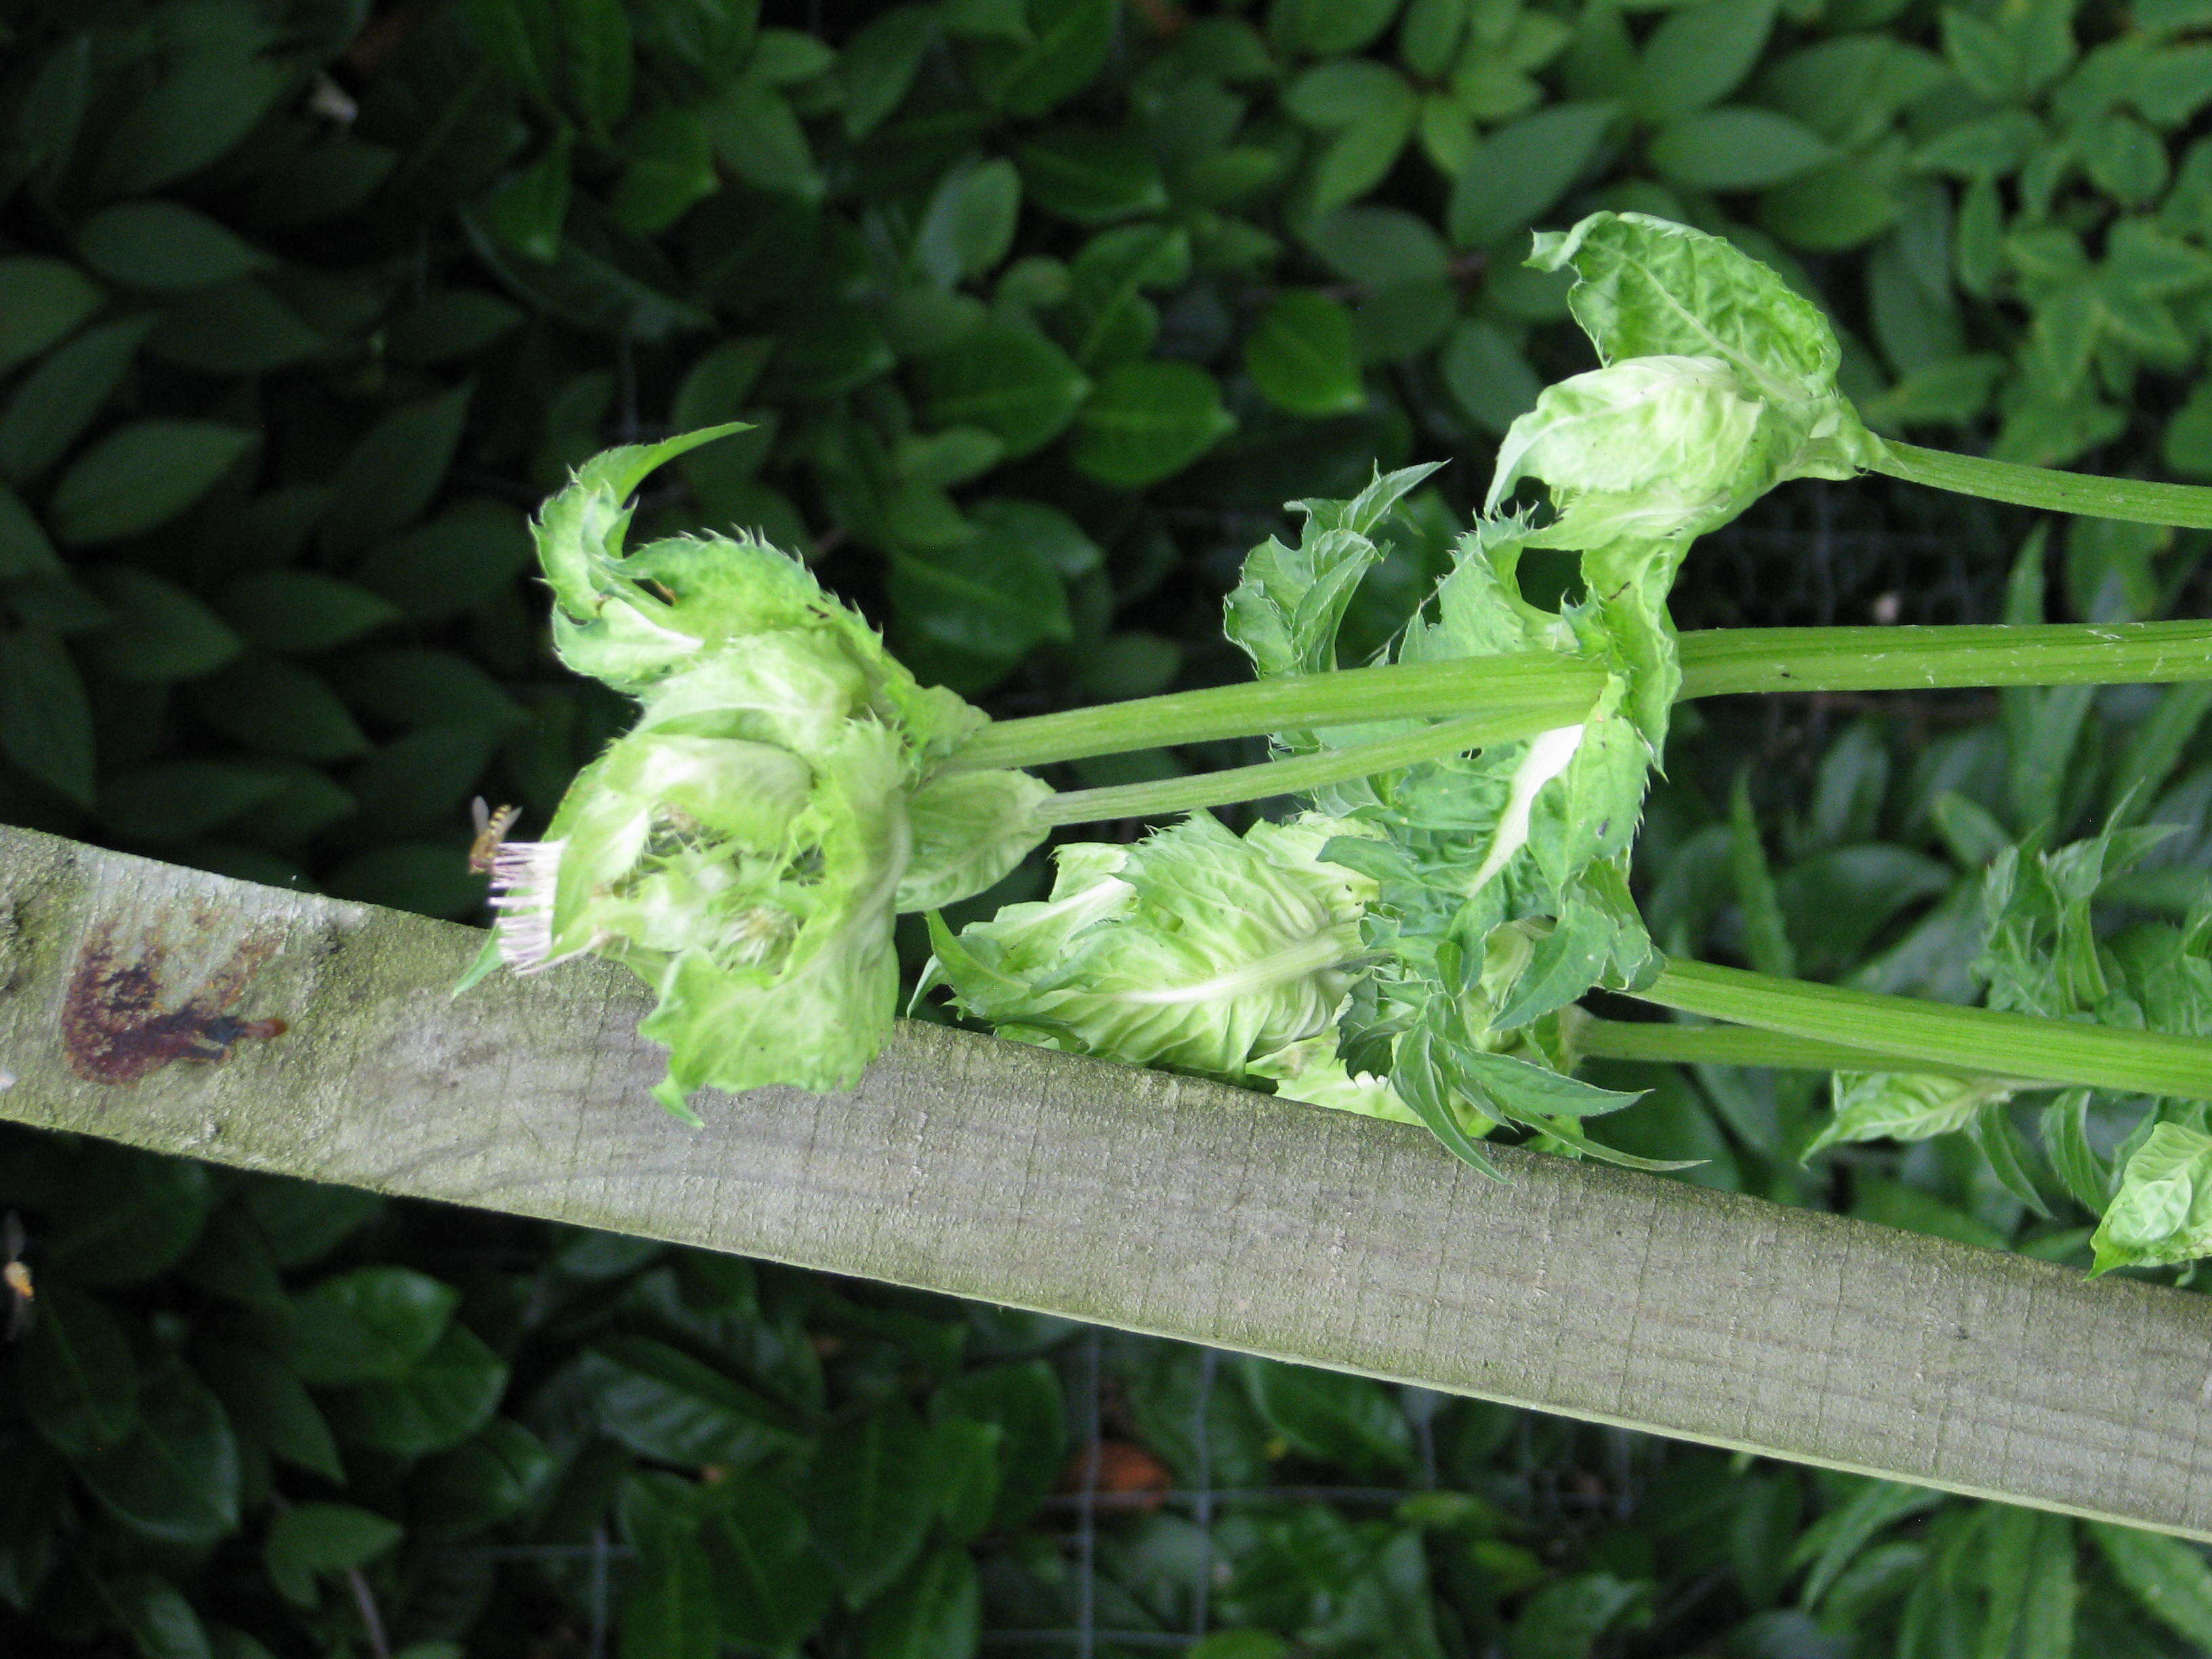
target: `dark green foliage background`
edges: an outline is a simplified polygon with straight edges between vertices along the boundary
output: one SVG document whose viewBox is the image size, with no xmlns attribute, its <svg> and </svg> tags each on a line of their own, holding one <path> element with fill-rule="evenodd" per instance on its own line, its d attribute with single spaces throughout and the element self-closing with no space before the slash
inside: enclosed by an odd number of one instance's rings
<svg viewBox="0 0 2212 1659">
<path fill-rule="evenodd" d="M 1555 284 L 1518 266 L 1528 230 L 1612 205 L 1730 233 L 1827 303 L 1847 341 L 1846 386 L 1879 427 L 2030 460 L 2212 477 L 2212 400 L 2194 387 L 2212 307 L 2212 6 L 1841 0 L 991 0 L 767 9 L 733 0 L 17 0 L 0 9 L 0 817 L 261 880 L 465 918 L 483 896 L 463 866 L 470 795 L 519 802 L 528 835 L 627 711 L 550 660 L 527 567 L 526 514 L 574 463 L 605 444 L 739 416 L 757 425 L 655 481 L 640 517 L 649 529 L 757 526 L 871 611 L 918 671 L 1019 714 L 1237 677 L 1218 611 L 1239 559 L 1294 497 L 1350 494 L 1376 465 L 1453 457 L 1364 595 L 1353 636 L 1379 641 L 1439 562 L 1504 427 L 1545 381 L 1589 365 Z M 799 1651 L 867 1657 L 1071 1651 L 1061 1631 L 1185 1632 L 1209 1597 L 1208 1659 L 1308 1655 L 2160 1655 L 2212 1651 L 2212 1571 L 2186 1547 L 1784 1468 L 1373 1385 L 608 1238 L 367 1200 L 14 1133 L 0 1139 L 0 1203 L 28 1222 L 40 1314 L 0 1367 L 0 1651 L 179 1659 L 584 1655 L 603 1607 L 626 1659 Z M 2185 827 L 2133 897 L 2168 906 L 2208 842 L 2203 698 L 2024 695 L 1686 719 L 1644 844 L 1646 900 L 1662 943 L 1921 994 L 1962 997 L 1983 830 L 2092 824 L 2109 803 Z M 1949 1142 L 1796 1157 L 1816 1123 L 1811 1083 L 1707 1067 L 1620 1077 L 1654 1093 L 1613 1123 L 1632 1150 L 1709 1156 L 1691 1177 L 2072 1261 L 2081 1214 L 2039 1218 Z M 1699 550 L 1680 597 L 1686 622 L 1987 619 L 1997 613 L 2020 526 L 1860 487 L 1797 487 L 1749 533 Z M 2084 530 L 2012 586 L 2009 614 L 2153 615 L 2191 589 L 2194 544 Z M 1223 1501 L 1204 1545 L 1187 1504 L 1103 1511 L 1088 1593 L 1066 1493 L 1095 1369 L 1107 1433 L 1194 1489 L 1358 1488 L 1369 1497 Z M 1229 757 L 1157 753 L 1073 768 L 1100 785 Z M 1744 755 L 1759 756 L 1768 833 L 1729 801 Z"/>
<path fill-rule="evenodd" d="M 869 608 L 916 668 L 1011 711 L 1121 696 L 1231 676 L 1217 606 L 1237 557 L 1291 497 L 1348 492 L 1374 465 L 1443 454 L 1454 505 L 1480 487 L 1489 442 L 1547 380 L 1588 365 L 1555 282 L 1520 267 L 1527 230 L 1601 205 L 1644 208 L 1734 234 L 1826 299 L 1849 338 L 1848 388 L 1889 428 L 1990 431 L 2005 455 L 2212 475 L 2212 415 L 2186 393 L 2212 295 L 2212 148 L 2191 137 L 2212 72 L 2185 0 L 2076 17 L 2058 0 L 1935 14 L 1886 0 L 1711 0 L 1674 8 L 1495 0 L 1358 0 L 1188 11 L 1172 0 L 959 0 L 757 18 L 747 0 L 461 0 L 372 9 L 340 0 L 177 0 L 80 7 L 17 0 L 0 94 L 0 812 L 241 875 L 458 916 L 481 899 L 454 858 L 472 793 L 518 801 L 537 825 L 623 710 L 551 670 L 527 586 L 524 515 L 577 459 L 612 441 L 743 416 L 757 431 L 690 459 L 649 498 L 650 528 L 757 525 Z M 1372 634 L 1419 588 L 1424 554 L 1410 549 L 1370 598 Z M 1088 764 L 1091 783 L 1185 765 L 1161 754 Z"/>
</svg>

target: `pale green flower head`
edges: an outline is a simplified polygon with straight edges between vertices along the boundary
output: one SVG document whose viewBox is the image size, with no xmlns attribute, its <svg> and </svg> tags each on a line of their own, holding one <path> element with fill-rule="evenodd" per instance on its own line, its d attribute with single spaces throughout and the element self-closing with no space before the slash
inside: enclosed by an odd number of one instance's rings
<svg viewBox="0 0 2212 1659">
<path fill-rule="evenodd" d="M 1036 810 L 1050 789 L 1019 772 L 945 770 L 945 757 L 986 719 L 950 691 L 920 685 L 858 615 L 824 592 L 805 567 L 751 535 L 668 539 L 624 558 L 625 496 L 653 466 L 725 429 L 599 457 L 548 504 L 537 528 L 540 557 L 556 596 L 556 640 L 565 661 L 639 698 L 637 725 L 576 777 L 542 842 L 502 846 L 494 858 L 496 957 L 527 974 L 589 951 L 625 963 L 657 990 L 660 1003 L 639 1030 L 670 1049 L 670 1074 L 654 1093 L 679 1116 L 695 1089 L 848 1088 L 890 1033 L 896 1000 L 895 913 L 981 891 L 1003 876 L 1046 832 Z"/>
<path fill-rule="evenodd" d="M 2127 1162 L 2119 1187 L 2092 1239 L 2094 1273 L 2123 1266 L 2154 1266 L 2181 1263 L 2212 1255 L 2212 1136 L 2173 1122 L 2160 1122 Z"/>
<path fill-rule="evenodd" d="M 1352 983 L 1352 964 L 1362 955 L 1358 922 L 1373 883 L 1317 856 L 1328 840 L 1359 829 L 1311 816 L 1286 824 L 1260 823 L 1241 838 L 1201 812 L 1130 848 L 1079 843 L 1059 848 L 1060 875 L 1048 902 L 1012 906 L 955 936 L 934 925 L 938 954 L 930 975 L 949 984 L 964 1011 L 991 1022 L 1006 1036 L 1139 1064 L 1160 1065 L 1233 1080 L 1255 1075 L 1253 1061 L 1331 1030 Z"/>
</svg>

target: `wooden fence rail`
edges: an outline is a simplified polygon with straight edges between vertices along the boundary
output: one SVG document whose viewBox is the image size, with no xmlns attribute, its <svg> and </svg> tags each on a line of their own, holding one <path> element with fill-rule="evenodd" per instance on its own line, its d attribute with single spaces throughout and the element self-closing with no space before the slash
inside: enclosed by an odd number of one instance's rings
<svg viewBox="0 0 2212 1659">
<path fill-rule="evenodd" d="M 633 1030 L 646 1000 L 626 974 L 590 961 L 448 996 L 482 935 L 469 928 L 227 880 L 19 830 L 0 832 L 0 1116 L 201 1158 L 667 1239 L 1364 1373 L 1641 1429 L 2212 1540 L 2212 1298 L 2166 1290 L 1587 1164 L 1506 1152 L 1504 1185 L 1460 1166 L 1418 1130 L 927 1025 L 908 1025 L 854 1093 L 823 1098 L 781 1090 L 702 1100 L 704 1130 L 681 1127 L 646 1097 L 659 1061 Z"/>
</svg>

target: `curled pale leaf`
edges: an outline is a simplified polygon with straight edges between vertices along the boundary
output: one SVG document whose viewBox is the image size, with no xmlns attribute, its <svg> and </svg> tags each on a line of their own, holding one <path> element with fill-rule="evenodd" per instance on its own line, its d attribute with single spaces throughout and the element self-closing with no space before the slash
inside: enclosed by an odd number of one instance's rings
<svg viewBox="0 0 2212 1659">
<path fill-rule="evenodd" d="M 1805 1157 L 1833 1144 L 1883 1139 L 1916 1141 L 1967 1130 L 1986 1106 L 2009 1099 L 2013 1090 L 1989 1080 L 1906 1073 L 1872 1073 L 1838 1072 L 1832 1082 L 1832 1118 L 1806 1149 Z"/>
<path fill-rule="evenodd" d="M 1651 541 L 1693 537 L 1732 519 L 1775 481 L 1793 434 L 1731 367 L 1716 358 L 1664 356 L 1627 360 L 1547 386 L 1534 409 L 1515 422 L 1501 447 L 1486 510 L 1495 512 L 1524 477 L 1546 483 L 1559 517 L 1534 542 L 1581 549 L 1626 539 Z"/>
<path fill-rule="evenodd" d="M 908 804 L 913 841 L 910 861 L 896 891 L 895 908 L 902 913 L 935 909 L 989 888 L 1008 874 L 1048 831 L 1038 817 L 1040 806 L 1055 793 L 1038 778 L 1019 771 L 986 770 L 942 774 L 921 784 Z"/>
<path fill-rule="evenodd" d="M 2091 1241 L 2096 1273 L 2120 1266 L 2154 1266 L 2184 1262 L 2212 1255 L 2212 1136 L 2178 1123 L 2160 1122 L 2128 1160 L 2122 1172 L 2120 1185 Z"/>
<path fill-rule="evenodd" d="M 1278 1096 L 1304 1103 L 1416 1125 L 1422 1120 L 1396 1093 L 1387 1078 L 1351 1072 L 1341 1056 L 1334 1030 L 1299 1041 L 1254 1060 L 1247 1069 L 1252 1076 L 1273 1080 Z"/>
<path fill-rule="evenodd" d="M 1716 358 L 1733 369 L 1753 394 L 1783 413 L 1800 435 L 1786 476 L 1848 477 L 1881 454 L 1881 447 L 1834 386 L 1841 355 L 1836 335 L 1817 307 L 1771 270 L 1725 240 L 1666 220 L 1636 213 L 1600 212 L 1564 233 L 1539 234 L 1529 264 L 1540 269 L 1575 270 L 1569 306 L 1607 366 L 1638 357 Z"/>
</svg>

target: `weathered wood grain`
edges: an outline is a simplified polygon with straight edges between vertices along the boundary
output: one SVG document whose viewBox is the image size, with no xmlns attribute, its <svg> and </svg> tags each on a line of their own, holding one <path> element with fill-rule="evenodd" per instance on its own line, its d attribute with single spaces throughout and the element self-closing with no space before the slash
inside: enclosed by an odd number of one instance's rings
<svg viewBox="0 0 2212 1659">
<path fill-rule="evenodd" d="M 1592 1165 L 1507 1152 L 1505 1185 L 1463 1169 L 1416 1130 L 926 1025 L 908 1025 L 852 1095 L 821 1098 L 781 1091 L 702 1100 L 703 1130 L 675 1124 L 645 1097 L 659 1061 L 632 1029 L 645 999 L 625 975 L 593 962 L 447 994 L 482 935 L 466 928 L 228 881 L 15 830 L 0 830 L 0 1048 L 5 1117 L 250 1167 L 638 1233 L 1407 1381 L 1560 1413 L 2212 1539 L 2212 1301 Z"/>
</svg>

